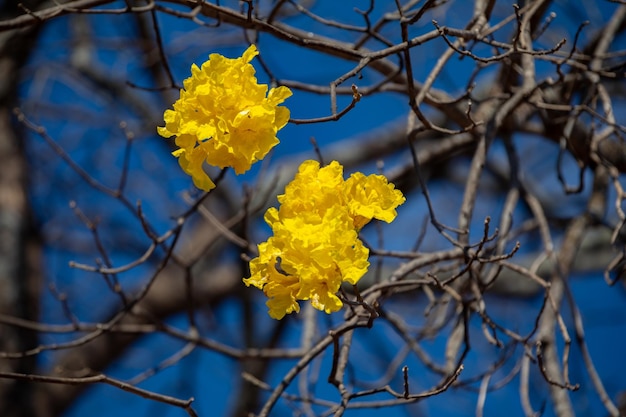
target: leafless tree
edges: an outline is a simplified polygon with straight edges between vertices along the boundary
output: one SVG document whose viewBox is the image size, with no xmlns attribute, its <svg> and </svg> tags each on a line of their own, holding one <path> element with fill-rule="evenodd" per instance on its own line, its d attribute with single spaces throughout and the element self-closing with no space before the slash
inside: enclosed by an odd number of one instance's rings
<svg viewBox="0 0 626 417">
<path fill-rule="evenodd" d="M 94 396 L 140 399 L 155 416 L 174 409 L 182 415 L 256 415 L 340 416 L 353 411 L 399 407 L 409 415 L 427 415 L 430 402 L 462 397 L 457 415 L 504 415 L 490 410 L 490 399 L 502 388 L 519 394 L 506 411 L 533 417 L 547 410 L 560 417 L 589 414 L 580 404 L 586 401 L 601 403 L 609 416 L 624 416 L 625 391 L 598 368 L 572 279 L 579 275 L 624 297 L 624 192 L 626 113 L 626 3 L 619 0 L 593 1 L 398 0 L 394 1 L 267 0 L 225 1 L 185 0 L 33 0 L 1 3 L 0 19 L 0 416 L 60 416 L 93 386 L 112 386 Z M 338 160 L 349 170 L 380 171 L 403 191 L 408 200 L 393 225 L 371 224 L 362 233 L 371 253 L 371 269 L 355 288 L 342 288 L 344 311 L 326 316 L 303 303 L 302 312 L 279 321 L 267 317 L 262 294 L 243 285 L 249 261 L 263 237 L 262 218 L 304 159 Z M 259 77 L 294 90 L 291 119 L 279 146 L 300 149 L 298 154 L 277 152 L 242 180 L 225 170 L 216 189 L 206 194 L 195 192 L 170 155 L 173 143 L 155 135 L 165 109 L 172 105 L 192 63 L 219 49 L 241 50 L 252 42 L 259 46 Z M 623 330 L 626 323 L 623 305 L 614 319 Z M 611 358 L 623 374 L 622 354 Z"/>
</svg>

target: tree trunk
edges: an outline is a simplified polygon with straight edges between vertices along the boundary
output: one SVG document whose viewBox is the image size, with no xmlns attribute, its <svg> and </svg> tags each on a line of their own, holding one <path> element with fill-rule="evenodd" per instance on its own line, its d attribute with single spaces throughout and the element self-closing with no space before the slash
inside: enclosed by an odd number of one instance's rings
<svg viewBox="0 0 626 417">
<path fill-rule="evenodd" d="M 39 257 L 40 245 L 33 227 L 27 192 L 28 174 L 24 150 L 22 133 L 14 121 L 13 115 L 20 70 L 32 49 L 38 30 L 32 29 L 11 31 L 0 34 L 0 118 L 0 314 L 35 320 L 38 316 L 38 291 L 40 279 Z M 32 416 L 32 384 L 3 378 L 0 382 L 0 415 L 4 417 Z M 18 352 L 33 347 L 38 341 L 35 333 L 24 329 L 0 324 L 0 352 Z M 34 370 L 36 357 L 26 357 L 19 359 L 0 359 L 0 371 L 7 372 L 29 373 Z M 6 9 L 12 6 L 14 2 L 5 2 L 5 9 L 1 11 L 2 15 L 17 13 Z"/>
</svg>

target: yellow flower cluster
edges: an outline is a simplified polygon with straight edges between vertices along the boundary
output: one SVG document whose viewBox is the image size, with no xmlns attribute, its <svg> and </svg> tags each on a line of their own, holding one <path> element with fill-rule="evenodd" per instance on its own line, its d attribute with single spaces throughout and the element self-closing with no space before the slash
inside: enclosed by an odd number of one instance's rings
<svg viewBox="0 0 626 417">
<path fill-rule="evenodd" d="M 271 89 L 267 95 L 267 85 L 257 83 L 254 67 L 249 63 L 258 53 L 256 46 L 252 44 L 239 58 L 230 59 L 218 54 L 211 54 L 199 69 L 194 63 L 191 68 L 192 76 L 184 81 L 184 88 L 180 92 L 180 98 L 164 113 L 165 127 L 158 127 L 158 133 L 165 137 L 176 136 L 176 145 L 180 147 L 172 154 L 179 158 L 179 164 L 186 173 L 190 175 L 198 188 L 207 191 L 216 186 L 202 168 L 204 162 L 221 168 L 233 167 L 237 175 L 246 172 L 253 163 L 264 158 L 271 148 L 278 144 L 277 131 L 286 125 L 290 116 L 289 110 L 279 105 L 293 93 L 285 86 Z"/>
<path fill-rule="evenodd" d="M 244 284 L 262 289 L 268 298 L 269 315 L 278 320 L 293 312 L 299 312 L 298 300 L 309 300 L 316 309 L 329 313 L 337 311 L 342 307 L 342 302 L 336 295 L 343 281 L 354 285 L 365 274 L 369 266 L 368 258 L 369 252 L 358 237 L 359 230 L 373 218 L 390 222 L 398 215 L 395 209 L 405 201 L 404 195 L 381 175 L 365 175 L 357 172 L 344 181 L 342 165 L 335 161 L 321 169 L 318 162 L 309 160 L 302 163 L 293 181 L 287 185 L 283 195 L 278 196 L 280 208 L 269 208 L 265 215 L 265 220 L 273 229 L 273 236 L 258 246 L 259 256 L 250 261 L 250 278 L 244 279 Z"/>
</svg>

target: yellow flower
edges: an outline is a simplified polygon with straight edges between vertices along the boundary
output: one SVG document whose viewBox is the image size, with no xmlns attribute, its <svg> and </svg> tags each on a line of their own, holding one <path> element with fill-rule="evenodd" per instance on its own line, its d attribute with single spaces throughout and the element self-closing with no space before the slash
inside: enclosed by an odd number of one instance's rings
<svg viewBox="0 0 626 417">
<path fill-rule="evenodd" d="M 315 308 L 329 313 L 340 310 L 342 303 L 336 295 L 343 281 L 355 284 L 365 273 L 369 266 L 368 258 L 369 250 L 364 247 L 352 225 L 352 220 L 344 206 L 336 206 L 329 209 L 324 218 L 317 222 L 311 224 L 301 217 L 289 218 L 274 224 L 274 235 L 266 242 L 259 244 L 259 256 L 250 262 L 251 277 L 243 280 L 246 285 L 252 285 L 262 290 L 269 299 L 267 303 L 271 317 L 278 319 L 289 313 L 299 311 L 297 300 L 310 300 Z"/>
<path fill-rule="evenodd" d="M 181 168 L 190 175 L 198 188 L 208 191 L 216 186 L 202 168 L 204 162 L 220 168 L 231 167 L 239 174 L 246 172 L 253 163 L 264 158 L 279 141 L 275 134 L 289 121 L 290 113 L 287 108 L 279 105 L 293 93 L 286 87 L 272 88 L 267 95 L 267 85 L 257 83 L 254 67 L 249 63 L 258 53 L 256 46 L 252 45 L 238 58 L 230 59 L 218 54 L 211 54 L 200 68 L 194 64 L 191 68 L 192 76 L 184 80 L 184 88 L 180 92 L 180 98 L 164 114 L 165 127 L 157 127 L 158 134 L 168 138 L 175 135 L 178 148 L 172 155 L 178 157 Z"/>
<path fill-rule="evenodd" d="M 280 213 L 275 216 L 282 218 L 301 216 L 317 216 L 321 218 L 328 208 L 337 204 L 341 199 L 341 191 L 344 183 L 343 174 L 343 168 L 337 161 L 333 161 L 327 166 L 320 169 L 319 162 L 311 160 L 307 160 L 302 163 L 293 181 L 288 184 L 285 189 L 285 194 L 277 196 L 280 204 Z"/>
<path fill-rule="evenodd" d="M 389 223 L 397 217 L 396 207 L 404 203 L 405 198 L 399 190 L 395 189 L 394 184 L 389 184 L 386 178 L 381 175 L 372 175 L 366 176 L 360 172 L 356 172 L 345 182 L 344 191 L 350 212 L 355 221 L 355 227 L 360 230 L 366 224 L 374 218 Z"/>
<path fill-rule="evenodd" d="M 267 209 L 265 220 L 273 229 L 273 236 L 258 246 L 259 256 L 250 261 L 250 278 L 242 280 L 247 286 L 252 285 L 263 290 L 268 299 L 269 316 L 279 320 L 291 312 L 299 312 L 298 300 L 310 300 L 313 307 L 327 313 L 338 311 L 343 305 L 337 294 L 343 281 L 355 285 L 367 271 L 369 251 L 358 237 L 358 230 L 373 218 L 390 221 L 396 216 L 395 208 L 404 202 L 404 197 L 383 176 L 354 174 L 345 182 L 343 178 L 343 168 L 336 160 L 321 168 L 316 161 L 305 161 L 301 165 L 293 181 L 286 186 L 284 194 L 279 196 L 280 207 Z"/>
<path fill-rule="evenodd" d="M 276 268 L 280 261 L 277 255 L 281 253 L 273 245 L 273 237 L 266 242 L 259 244 L 259 248 L 260 256 L 254 259 L 250 263 L 251 277 L 243 280 L 247 286 L 252 285 L 263 290 L 269 300 L 267 304 L 270 310 L 270 316 L 276 319 L 281 319 L 286 314 L 293 312 L 299 312 L 300 308 L 296 299 L 296 295 L 299 290 L 299 282 L 296 276 L 286 275 L 282 269 L 280 271 Z"/>
</svg>

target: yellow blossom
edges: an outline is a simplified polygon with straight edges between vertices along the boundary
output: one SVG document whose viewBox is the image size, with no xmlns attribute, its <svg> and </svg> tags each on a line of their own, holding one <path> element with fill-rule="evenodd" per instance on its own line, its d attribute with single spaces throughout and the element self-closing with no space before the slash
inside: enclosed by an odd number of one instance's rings
<svg viewBox="0 0 626 417">
<path fill-rule="evenodd" d="M 372 175 L 366 176 L 360 172 L 356 172 L 345 182 L 344 191 L 350 212 L 354 219 L 356 228 L 360 229 L 366 224 L 374 218 L 389 223 L 397 216 L 396 207 L 404 203 L 405 199 L 401 192 L 395 188 L 393 184 L 389 184 L 386 178 L 381 175 Z"/>
<path fill-rule="evenodd" d="M 294 179 L 285 187 L 285 194 L 277 196 L 280 204 L 280 214 L 275 215 L 281 218 L 300 216 L 317 216 L 321 218 L 328 208 L 336 205 L 341 202 L 341 191 L 344 184 L 343 173 L 343 168 L 337 161 L 333 161 L 327 166 L 320 169 L 319 162 L 311 160 L 302 162 Z M 267 217 L 273 212 L 268 212 L 265 219 L 271 225 Z"/>
<path fill-rule="evenodd" d="M 275 134 L 289 121 L 290 113 L 287 108 L 279 105 L 293 93 L 286 87 L 272 88 L 267 94 L 267 85 L 257 83 L 254 67 L 249 63 L 258 53 L 256 46 L 252 44 L 239 58 L 231 59 L 218 54 L 211 54 L 208 60 L 199 67 L 194 64 L 191 68 L 192 75 L 184 81 L 180 96 L 171 109 L 166 110 L 164 114 L 165 126 L 156 128 L 159 134 L 167 138 L 175 136 L 175 143 L 179 148 L 172 154 L 178 158 L 181 168 L 190 175 L 198 188 L 208 191 L 215 186 L 202 167 L 204 162 L 220 168 L 231 167 L 239 174 L 246 172 L 254 162 L 262 159 L 279 141 Z"/>
<path fill-rule="evenodd" d="M 401 192 L 380 175 L 353 174 L 346 182 L 343 178 L 343 168 L 336 160 L 321 169 L 317 161 L 305 161 L 301 165 L 293 181 L 286 186 L 284 194 L 279 196 L 280 207 L 267 209 L 265 220 L 272 228 L 273 236 L 258 246 L 259 256 L 250 261 L 250 278 L 244 279 L 244 283 L 262 289 L 268 298 L 269 315 L 277 320 L 292 312 L 299 312 L 298 300 L 309 300 L 314 308 L 329 313 L 337 311 L 343 306 L 337 294 L 343 281 L 355 285 L 367 271 L 369 251 L 358 237 L 358 232 L 363 225 L 374 218 L 390 222 L 396 215 L 395 207 L 405 202 Z"/>
</svg>

